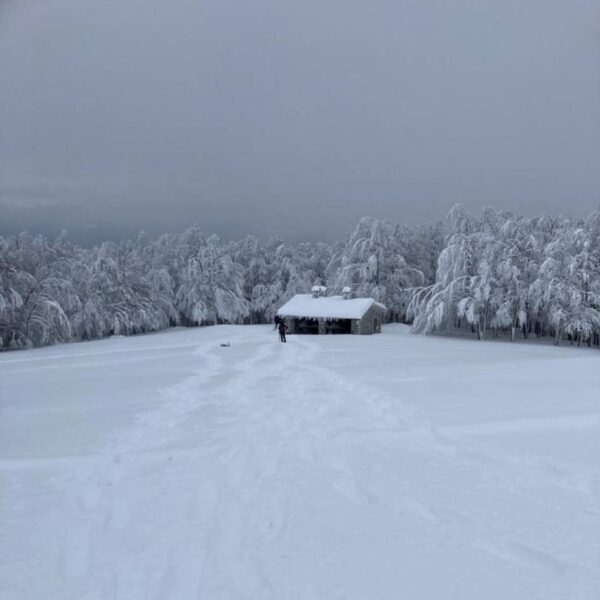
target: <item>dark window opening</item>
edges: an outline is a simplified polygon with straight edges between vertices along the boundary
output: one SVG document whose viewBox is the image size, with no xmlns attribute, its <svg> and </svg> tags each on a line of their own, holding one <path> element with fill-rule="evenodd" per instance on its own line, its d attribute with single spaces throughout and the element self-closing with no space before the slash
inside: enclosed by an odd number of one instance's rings
<svg viewBox="0 0 600 600">
<path fill-rule="evenodd" d="M 335 319 L 337 320 L 327 321 L 325 325 L 325 332 L 331 334 L 350 334 L 352 330 L 352 323 L 351 319 Z"/>
<path fill-rule="evenodd" d="M 319 334 L 318 320 L 314 319 L 300 318 L 296 318 L 294 321 L 294 333 L 301 334 Z"/>
</svg>

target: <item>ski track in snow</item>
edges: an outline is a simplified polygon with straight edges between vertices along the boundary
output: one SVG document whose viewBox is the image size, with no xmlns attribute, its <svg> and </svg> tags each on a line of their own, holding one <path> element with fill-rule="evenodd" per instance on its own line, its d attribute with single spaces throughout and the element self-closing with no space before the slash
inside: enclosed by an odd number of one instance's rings
<svg viewBox="0 0 600 600">
<path fill-rule="evenodd" d="M 596 468 L 490 443 L 495 435 L 599 429 L 600 414 L 437 426 L 407 397 L 399 397 L 363 378 L 326 366 L 320 339 L 291 335 L 286 346 L 274 341 L 264 328 L 249 335 L 237 327 L 229 333 L 231 348 L 221 348 L 212 341 L 195 346 L 200 372 L 161 391 L 163 400 L 115 435 L 108 445 L 90 456 L 1 460 L 0 470 L 17 494 L 20 474 L 50 473 L 55 502 L 35 515 L 21 552 L 0 571 L 0 598 L 64 600 L 272 599 L 325 600 L 360 598 L 596 598 L 600 585 L 600 482 Z M 397 378 L 417 386 L 421 378 L 408 374 Z M 3 540 L 3 559 L 7 559 L 9 542 Z"/>
</svg>

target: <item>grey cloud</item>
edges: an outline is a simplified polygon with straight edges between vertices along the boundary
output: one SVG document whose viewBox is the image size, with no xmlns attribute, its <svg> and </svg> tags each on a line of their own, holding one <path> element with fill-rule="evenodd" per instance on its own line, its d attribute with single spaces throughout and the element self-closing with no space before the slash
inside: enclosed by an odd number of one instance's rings
<svg viewBox="0 0 600 600">
<path fill-rule="evenodd" d="M 194 222 L 223 236 L 282 234 L 289 239 L 341 237 L 364 214 L 412 223 L 441 217 L 457 201 L 472 209 L 491 204 L 529 214 L 544 212 L 584 215 L 600 202 L 600 90 L 597 86 L 600 49 L 600 4 L 595 0 L 507 0 L 495 3 L 435 0 L 288 3 L 277 0 L 141 1 L 24 0 L 4 4 L 0 17 L 0 171 L 0 234 L 23 228 L 53 232 L 66 226 L 79 237 L 134 235 L 139 228 L 155 232 L 181 229 Z"/>
</svg>

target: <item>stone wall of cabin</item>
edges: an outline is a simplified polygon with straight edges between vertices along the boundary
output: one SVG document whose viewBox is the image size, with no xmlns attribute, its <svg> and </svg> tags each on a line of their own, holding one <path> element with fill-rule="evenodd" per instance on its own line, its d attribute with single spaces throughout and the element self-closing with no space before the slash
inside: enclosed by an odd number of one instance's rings
<svg viewBox="0 0 600 600">
<path fill-rule="evenodd" d="M 375 305 L 370 307 L 370 308 L 360 320 L 354 320 L 352 324 L 352 333 L 355 334 L 368 335 L 381 332 L 381 324 L 383 316 L 383 311 Z M 377 326 L 375 326 L 375 319 L 377 319 Z"/>
</svg>

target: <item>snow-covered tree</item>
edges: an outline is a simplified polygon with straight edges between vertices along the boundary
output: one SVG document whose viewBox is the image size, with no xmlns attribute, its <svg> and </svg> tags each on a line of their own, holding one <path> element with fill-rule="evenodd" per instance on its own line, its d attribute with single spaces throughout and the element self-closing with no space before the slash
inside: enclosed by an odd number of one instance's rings
<svg viewBox="0 0 600 600">
<path fill-rule="evenodd" d="M 329 269 L 329 285 L 339 292 L 345 287 L 350 287 L 355 295 L 372 297 L 386 305 L 388 309 L 388 317 L 392 320 L 400 320 L 404 318 L 406 305 L 408 298 L 407 289 L 424 283 L 423 273 L 418 269 L 408 264 L 402 253 L 407 243 L 407 229 L 388 222 L 370 218 L 363 218 L 334 258 Z"/>
<path fill-rule="evenodd" d="M 249 314 L 249 306 L 243 295 L 243 271 L 240 265 L 234 262 L 224 250 L 217 236 L 211 236 L 196 250 L 196 255 L 189 260 L 184 272 L 181 285 L 176 296 L 177 307 L 186 321 L 199 324 L 216 324 L 220 322 L 241 323 Z"/>
<path fill-rule="evenodd" d="M 414 332 L 430 332 L 462 327 L 464 320 L 482 338 L 489 327 L 496 331 L 508 331 L 513 341 L 519 328 L 525 337 L 532 332 L 538 335 L 553 334 L 558 344 L 565 334 L 573 341 L 597 344 L 600 330 L 599 307 L 600 265 L 600 218 L 596 212 L 584 222 L 574 223 L 566 219 L 543 216 L 531 219 L 516 217 L 510 213 L 486 209 L 481 220 L 475 219 L 459 206 L 450 211 L 447 224 L 449 235 L 447 244 L 440 254 L 435 284 L 414 290 L 409 309 Z"/>
<path fill-rule="evenodd" d="M 71 243 L 65 231 L 53 240 L 25 233 L 0 239 L 0 348 L 9 349 L 159 330 L 176 324 L 253 323 L 270 322 L 278 307 L 296 293 L 307 293 L 314 284 L 325 285 L 338 294 L 348 285 L 357 296 L 371 296 L 387 305 L 389 321 L 411 320 L 415 332 L 468 330 L 480 338 L 490 335 L 553 335 L 557 343 L 566 336 L 573 343 L 600 344 L 600 210 L 581 222 L 545 216 L 526 218 L 486 207 L 479 219 L 457 204 L 442 222 L 413 227 L 364 217 L 345 240 L 331 244 L 306 242 L 288 246 L 280 237 L 263 242 L 251 235 L 239 241 L 224 242 L 215 236 L 205 236 L 197 224 L 179 234 L 163 234 L 153 241 L 143 232 L 134 240 L 83 248 Z"/>
</svg>

